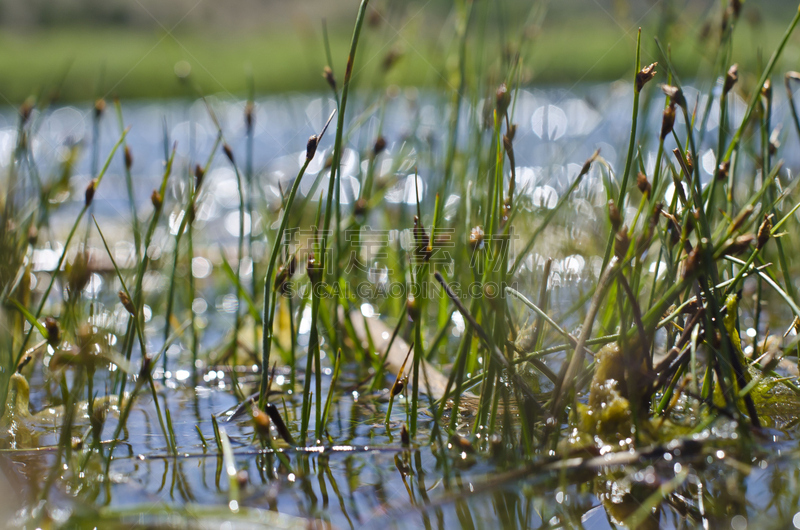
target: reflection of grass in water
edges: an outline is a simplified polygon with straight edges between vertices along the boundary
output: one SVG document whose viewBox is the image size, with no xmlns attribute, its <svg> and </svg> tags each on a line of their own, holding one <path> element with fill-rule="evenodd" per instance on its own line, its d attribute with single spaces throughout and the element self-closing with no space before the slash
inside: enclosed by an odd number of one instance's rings
<svg viewBox="0 0 800 530">
<path fill-rule="evenodd" d="M 689 117 L 705 121 L 710 113 L 684 98 L 677 63 L 663 50 L 655 67 L 637 48 L 635 69 L 627 69 L 635 91 L 625 168 L 620 175 L 595 151 L 551 208 L 535 206 L 515 181 L 516 93 L 526 65 L 514 56 L 474 73 L 473 53 L 491 54 L 490 33 L 470 33 L 475 4 L 460 3 L 455 6 L 456 42 L 450 66 L 456 87 L 448 121 L 440 126 L 441 147 L 415 131 L 389 149 L 380 134 L 391 97 L 379 94 L 360 116 L 346 107 L 359 63 L 376 39 L 360 36 L 368 2 L 362 2 L 344 70 L 324 70 L 337 105 L 332 155 L 314 179 L 324 192 L 316 206 L 295 198 L 302 178 L 317 152 L 325 129 L 308 140 L 304 163 L 276 206 L 246 187 L 217 120 L 217 141 L 201 167 L 182 159 L 174 169 L 175 149 L 165 137 L 163 179 L 134 241 L 142 241 L 135 262 L 121 269 L 98 222 L 96 227 L 113 267 L 121 292 L 84 292 L 97 266 L 89 257 L 94 235 L 87 229 L 75 259 L 67 252 L 121 140 L 84 193 L 86 200 L 58 257 L 69 264 L 64 275 L 54 270 L 42 298 L 30 289 L 31 253 L 47 235 L 51 208 L 28 138 L 38 124 L 24 105 L 3 203 L 2 319 L 9 332 L 2 348 L 4 383 L 14 371 L 45 380 L 35 391 L 45 403 L 63 403 L 56 448 L 31 496 L 55 503 L 53 485 L 71 482 L 90 489 L 86 502 L 97 502 L 100 487 L 131 428 L 145 427 L 147 459 L 170 458 L 195 448 L 205 467 L 216 457 L 215 487 L 228 501 L 227 518 L 244 509 L 246 485 L 254 483 L 239 458 L 255 455 L 253 475 L 276 487 L 295 482 L 314 504 L 303 515 L 328 518 L 330 508 L 319 509 L 311 478 L 318 472 L 320 490 L 328 479 L 349 522 L 345 503 L 325 457 L 369 450 L 345 445 L 362 436 L 349 430 L 370 425 L 343 422 L 338 403 L 356 410 L 363 391 L 378 444 L 371 454 L 392 453 L 411 505 L 456 503 L 461 524 L 469 523 L 452 470 L 484 458 L 495 472 L 468 491 L 495 494 L 522 478 L 547 487 L 579 488 L 587 472 L 602 483 L 591 489 L 612 519 L 638 526 L 659 521 L 650 508 L 679 505 L 672 515 L 698 525 L 708 516 L 685 501 L 700 495 L 711 517 L 726 517 L 730 505 L 687 486 L 688 469 L 644 467 L 662 460 L 688 466 L 721 458 L 717 446 L 741 459 L 757 451 L 763 388 L 785 387 L 784 399 L 797 399 L 798 387 L 785 380 L 778 340 L 758 327 L 759 318 L 786 328 L 780 308 L 763 315 L 762 303 L 778 301 L 800 318 L 791 282 L 792 250 L 783 233 L 795 220 L 797 191 L 776 160 L 780 146 L 772 134 L 770 78 L 800 16 L 799 10 L 753 89 L 729 67 L 730 30 L 724 33 L 707 85 L 724 75 L 720 123 L 727 123 L 728 91 L 750 93 L 743 125 L 716 138 L 714 183 L 702 187 L 699 148 L 706 148 Z M 191 268 L 204 233 L 194 222 L 219 145 L 236 173 L 239 219 L 236 251 L 222 258 L 224 272 L 207 280 L 237 301 L 233 328 L 210 348 L 193 307 L 198 287 Z M 547 284 L 556 277 L 551 263 L 527 271 L 540 286 L 537 304 L 524 287 L 512 288 L 530 252 L 560 250 L 543 244 L 546 237 L 558 237 L 574 223 L 573 194 L 587 177 L 603 183 L 608 208 L 599 207 L 585 253 L 598 258 L 599 270 L 582 278 L 588 289 L 570 308 L 548 299 Z M 177 414 L 176 389 L 156 387 L 153 372 L 163 354 L 163 370 L 192 371 L 191 390 L 204 375 L 229 373 L 228 390 L 240 404 L 231 423 L 211 416 L 216 452 L 199 426 L 180 436 L 187 420 Z M 407 299 L 365 300 L 341 287 L 364 280 L 368 273 L 352 266 L 371 223 L 406 232 L 395 243 L 381 242 L 389 280 L 416 289 Z M 250 241 L 246 248 L 266 275 L 246 285 L 238 265 L 245 253 L 244 214 L 248 210 L 261 213 L 271 250 L 259 259 Z M 640 93 L 665 105 L 656 165 L 651 174 L 638 145 L 649 122 L 638 122 Z M 355 145 L 368 161 L 358 173 L 363 192 L 347 209 L 337 200 L 344 148 Z M 755 282 L 755 343 L 742 347 L 738 289 Z M 164 255 L 151 256 L 151 244 L 165 206 L 181 217 Z M 92 407 L 94 395 L 117 395 L 122 410 L 109 444 L 100 440 L 107 410 Z M 292 228 L 310 228 L 316 237 L 311 256 L 284 249 L 283 236 Z M 436 462 L 445 493 L 429 501 L 421 450 Z M 167 456 L 158 454 L 154 421 L 128 424 L 134 405 L 155 410 Z M 387 191 L 413 174 L 411 208 L 388 204 Z M 729 439 L 703 445 L 690 437 L 716 424 L 731 432 Z M 116 305 L 116 295 L 131 318 L 122 334 L 102 305 Z M 91 433 L 76 422 L 74 411 L 83 395 L 88 396 Z M 262 364 L 254 380 L 236 374 L 243 356 Z M 442 345 L 457 310 L 462 326 L 458 343 Z M 616 468 L 635 465 L 654 477 L 628 480 Z M 8 430 L 27 418 L 12 405 L 2 419 Z M 144 276 L 158 270 L 167 284 L 160 290 L 146 287 Z M 165 358 L 172 339 L 189 346 L 179 360 Z M 145 303 L 164 319 L 155 330 L 145 322 Z M 397 157 L 388 175 L 378 175 L 378 156 Z M 450 272 L 436 262 L 445 248 L 458 265 Z M 393 329 L 365 313 L 364 303 L 397 325 Z M 414 126 L 430 123 L 411 99 Z M 294 384 L 295 364 L 305 365 L 302 392 Z M 370 78 L 381 86 L 403 72 L 396 70 Z M 524 329 L 526 307 L 536 313 L 535 329 Z M 459 284 L 478 286 L 467 300 L 458 296 Z M 649 277 L 650 265 L 664 262 L 663 277 Z M 733 186 L 748 180 L 752 193 L 735 193 Z M 299 328 L 309 335 L 306 349 L 293 334 Z M 329 54 L 341 57 L 344 47 L 333 39 Z M 208 411 L 197 408 L 191 421 L 207 421 Z M 582 515 L 554 513 L 562 525 Z M 323 447 L 304 447 L 310 431 Z M 445 200 L 464 198 L 448 215 Z M 109 510 L 97 517 L 120 518 L 124 511 Z M 464 115 L 465 101 L 484 112 Z M 656 91 L 656 68 L 668 86 Z M 321 451 L 313 472 L 307 454 Z M 381 512 L 395 501 L 380 494 Z M 673 128 L 677 112 L 690 125 Z M 148 385 L 151 407 L 139 402 Z M 69 159 L 59 181 L 69 183 Z M 518 245 L 513 238 L 518 228 L 527 235 Z M 107 373 L 109 361 L 127 369 Z M 666 203 L 669 185 L 681 190 Z M 58 319 L 40 323 L 46 309 Z M 516 510 L 502 511 L 517 525 Z M 402 447 L 390 443 L 400 431 Z M 339 237 L 355 228 L 359 237 Z M 95 470 L 78 476 L 70 469 Z"/>
</svg>

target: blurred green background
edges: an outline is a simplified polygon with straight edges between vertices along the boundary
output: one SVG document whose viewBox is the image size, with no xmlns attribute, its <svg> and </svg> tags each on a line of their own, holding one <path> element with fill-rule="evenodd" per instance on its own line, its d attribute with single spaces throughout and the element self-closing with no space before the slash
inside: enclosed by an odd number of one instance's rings
<svg viewBox="0 0 800 530">
<path fill-rule="evenodd" d="M 0 5 L 0 103 L 16 104 L 31 95 L 42 97 L 57 94 L 63 100 L 84 100 L 115 95 L 127 98 L 177 97 L 207 93 L 246 95 L 250 73 L 257 93 L 284 91 L 318 91 L 326 88 L 320 72 L 327 63 L 322 28 L 326 20 L 335 73 L 341 72 L 359 0 L 51 0 L 5 0 Z M 469 31 L 483 34 L 481 50 L 470 50 L 476 68 L 482 65 L 501 71 L 503 60 L 519 51 L 523 59 L 524 82 L 542 85 L 563 85 L 620 78 L 632 69 L 637 27 L 643 27 L 643 62 L 657 60 L 653 37 L 659 35 L 672 45 L 673 59 L 688 79 L 713 59 L 707 51 L 719 34 L 725 2 L 717 0 L 568 0 L 547 2 L 539 0 L 476 0 Z M 464 1 L 428 0 L 372 0 L 366 30 L 355 70 L 363 88 L 389 84 L 435 87 L 454 86 L 454 11 L 463 7 Z M 744 3 L 734 44 L 733 59 L 743 65 L 756 67 L 774 47 L 798 3 L 791 1 L 749 1 Z M 800 70 L 799 38 L 794 38 L 783 62 Z"/>
</svg>

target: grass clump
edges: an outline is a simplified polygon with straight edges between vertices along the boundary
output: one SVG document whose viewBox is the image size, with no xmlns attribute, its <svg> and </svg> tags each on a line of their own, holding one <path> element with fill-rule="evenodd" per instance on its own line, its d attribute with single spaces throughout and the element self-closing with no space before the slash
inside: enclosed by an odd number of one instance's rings
<svg viewBox="0 0 800 530">
<path fill-rule="evenodd" d="M 316 472 L 346 505 L 326 460 L 331 454 L 392 451 L 404 484 L 416 466 L 416 489 L 424 493 L 421 447 L 434 458 L 447 495 L 458 495 L 457 472 L 470 459 L 486 458 L 496 473 L 476 489 L 495 492 L 521 479 L 539 487 L 578 488 L 587 470 L 599 479 L 592 490 L 612 520 L 635 528 L 655 523 L 669 505 L 690 525 L 724 519 L 728 509 L 697 489 L 700 471 L 674 467 L 632 489 L 621 471 L 662 459 L 699 467 L 724 450 L 741 458 L 758 449 L 765 426 L 790 430 L 800 408 L 800 391 L 794 381 L 800 311 L 795 292 L 791 232 L 800 203 L 795 181 L 779 157 L 792 137 L 778 132 L 772 81 L 800 17 L 797 11 L 764 67 L 752 76 L 731 64 L 733 24 L 720 31 L 715 67 L 694 81 L 708 92 L 689 90 L 670 50 L 657 41 L 658 59 L 643 65 L 641 29 L 627 83 L 632 105 L 620 171 L 593 144 L 570 170 L 557 199 L 527 174 L 528 126 L 521 123 L 527 34 L 507 39 L 514 52 L 491 66 L 478 50 L 488 35 L 476 29 L 481 2 L 456 2 L 452 92 L 440 101 L 450 106 L 436 144 L 421 134 L 388 138 L 396 90 L 355 92 L 355 81 L 369 24 L 370 1 L 362 0 L 342 73 L 335 67 L 330 44 L 322 77 L 333 97 L 296 161 L 296 173 L 267 191 L 254 164 L 256 100 L 252 89 L 243 111 L 243 168 L 214 102 L 203 98 L 212 128 L 208 151 L 179 156 L 165 129 L 163 171 L 146 209 L 134 185 L 132 147 L 119 102 L 115 102 L 121 138 L 76 192 L 70 150 L 51 180 L 39 174 L 30 140 L 47 105 L 27 102 L 21 107 L 12 159 L 7 169 L 0 240 L 3 338 L 3 449 L 12 455 L 34 449 L 52 452 L 23 520 L 38 523 L 54 516 L 56 484 L 79 484 L 90 503 L 112 503 L 110 468 L 146 446 L 140 460 L 189 458 L 216 458 L 216 491 L 224 494 L 225 518 L 247 512 L 256 472 L 263 484 L 299 483 L 309 498 L 316 495 L 307 481 Z M 235 177 L 235 244 L 208 240 L 200 214 L 225 169 Z M 131 225 L 113 236 L 93 209 L 101 182 L 116 160 L 121 162 Z M 57 194 L 73 194 L 80 206 L 50 270 L 34 270 L 36 251 L 56 246 Z M 210 381 L 219 381 L 231 410 L 198 410 L 186 429 L 180 391 L 197 396 L 211 391 Z M 212 283 L 232 321 L 220 332 L 205 320 L 203 290 Z M 586 266 L 572 291 L 556 288 L 565 272 L 564 248 L 579 248 Z M 138 446 L 132 417 L 154 410 L 159 438 Z M 581 235 L 564 239 L 585 202 L 595 220 Z M 220 273 L 207 280 L 194 269 L 216 250 Z M 424 96 L 409 97 L 414 127 L 426 122 Z M 101 106 L 96 104 L 92 159 L 100 161 Z M 374 408 L 360 420 L 342 415 L 366 398 Z M 130 259 L 120 260 L 113 241 L 131 235 Z M 792 71 L 784 78 L 798 137 Z M 98 510 L 97 520 L 124 518 L 126 511 Z M 377 446 L 350 432 L 366 425 Z M 540 136 L 554 136 L 559 127 L 544 120 Z M 734 120 L 731 104 L 742 100 L 741 121 Z M 89 289 L 98 278 L 118 289 Z M 43 421 L 54 424 L 48 446 Z M 736 21 L 734 1 L 723 16 Z M 45 287 L 33 287 L 31 278 L 46 279 Z M 321 455 L 313 472 L 308 455 Z M 593 204 L 578 195 L 595 193 Z M 706 126 L 714 111 L 717 128 Z"/>
</svg>

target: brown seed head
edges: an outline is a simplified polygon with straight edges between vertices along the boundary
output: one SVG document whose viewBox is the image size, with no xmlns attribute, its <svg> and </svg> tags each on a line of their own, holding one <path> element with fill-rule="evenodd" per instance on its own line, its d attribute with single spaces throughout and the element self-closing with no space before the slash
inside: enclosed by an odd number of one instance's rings
<svg viewBox="0 0 800 530">
<path fill-rule="evenodd" d="M 767 79 L 761 89 L 761 93 L 762 97 L 768 100 L 771 100 L 772 96 L 772 89 L 771 80 Z"/>
<path fill-rule="evenodd" d="M 133 163 L 133 159 L 131 151 L 129 146 L 127 144 L 125 147 L 124 153 L 125 167 L 129 172 L 131 168 Z"/>
<path fill-rule="evenodd" d="M 223 146 L 223 150 L 226 156 L 233 165 L 234 163 L 234 157 L 232 149 L 230 145 L 224 142 Z"/>
<path fill-rule="evenodd" d="M 639 172 L 637 175 L 637 186 L 641 193 L 648 196 L 651 190 L 651 185 L 647 179 L 646 174 Z"/>
<path fill-rule="evenodd" d="M 122 290 L 118 291 L 118 296 L 123 306 L 132 316 L 136 316 L 136 310 L 129 296 Z"/>
<path fill-rule="evenodd" d="M 685 162 L 690 174 L 686 177 L 691 180 L 691 175 L 693 174 L 694 168 L 694 161 L 691 153 L 688 149 L 685 154 Z"/>
<path fill-rule="evenodd" d="M 402 392 L 404 387 L 404 383 L 402 379 L 397 379 L 393 385 L 391 389 L 391 396 L 394 397 L 401 393 Z"/>
<path fill-rule="evenodd" d="M 307 152 L 306 157 L 309 161 L 313 159 L 315 155 L 318 146 L 319 140 L 316 134 L 309 137 L 307 144 Z"/>
<path fill-rule="evenodd" d="M 702 260 L 702 253 L 700 249 L 700 245 L 698 245 L 690 252 L 685 261 L 684 271 L 682 277 L 684 279 L 690 278 L 696 273 L 699 266 Z"/>
<path fill-rule="evenodd" d="M 96 179 L 92 179 L 88 185 L 85 191 L 85 204 L 87 207 L 91 205 L 95 194 L 96 188 Z"/>
<path fill-rule="evenodd" d="M 738 80 L 738 64 L 733 64 L 727 72 L 724 83 L 723 88 L 723 94 L 727 94 L 734 86 Z"/>
<path fill-rule="evenodd" d="M 324 66 L 322 75 L 332 90 L 336 91 L 337 87 L 336 82 L 333 71 L 329 66 Z"/>
<path fill-rule="evenodd" d="M 468 244 L 473 250 L 482 246 L 484 238 L 484 232 L 482 226 L 474 226 L 470 231 Z"/>
<path fill-rule="evenodd" d="M 765 246 L 769 239 L 771 234 L 772 226 L 771 215 L 765 214 L 764 219 L 758 230 L 757 235 L 756 247 L 758 251 Z"/>
<path fill-rule="evenodd" d="M 354 206 L 354 215 L 358 216 L 362 216 L 367 213 L 368 207 L 368 202 L 364 197 L 360 197 L 356 202 Z"/>
<path fill-rule="evenodd" d="M 511 96 L 505 83 L 502 83 L 496 91 L 496 108 L 498 113 L 498 117 L 505 116 L 509 106 L 510 106 Z"/>
<path fill-rule="evenodd" d="M 403 423 L 401 430 L 401 444 L 406 447 L 410 445 L 410 437 L 409 432 L 406 425 L 404 424 Z"/>
<path fill-rule="evenodd" d="M 253 406 L 252 413 L 252 417 L 255 430 L 258 435 L 261 439 L 267 439 L 270 435 L 270 420 L 268 415 L 257 408 Z"/>
<path fill-rule="evenodd" d="M 95 100 L 94 107 L 95 117 L 100 117 L 103 113 L 105 111 L 106 105 L 106 101 L 102 98 Z"/>
<path fill-rule="evenodd" d="M 147 381 L 151 374 L 152 359 L 149 355 L 145 355 L 142 360 L 142 362 L 138 376 L 138 379 L 136 384 L 138 388 Z"/>
<path fill-rule="evenodd" d="M 310 252 L 307 261 L 306 266 L 306 270 L 312 285 L 317 285 L 322 279 L 323 271 L 320 263 L 316 260 L 314 252 Z"/>
<path fill-rule="evenodd" d="M 160 209 L 163 203 L 163 199 L 159 191 L 154 189 L 151 195 L 151 201 L 153 205 L 156 210 Z"/>
<path fill-rule="evenodd" d="M 667 108 L 663 112 L 661 132 L 660 137 L 662 141 L 672 132 L 674 125 L 676 113 L 675 112 L 675 104 L 674 99 Z"/>
<path fill-rule="evenodd" d="M 48 335 L 47 340 L 50 345 L 55 347 L 60 341 L 60 328 L 58 322 L 55 318 L 51 317 L 47 317 L 45 320 L 45 328 Z"/>
<path fill-rule="evenodd" d="M 686 101 L 681 89 L 675 86 L 667 85 L 662 83 L 661 88 L 665 95 L 667 95 L 670 99 L 670 103 L 674 103 L 682 108 L 686 108 Z"/>
<path fill-rule="evenodd" d="M 726 161 L 719 165 L 716 176 L 717 180 L 723 181 L 727 180 L 729 176 L 730 166 L 730 161 Z"/>
<path fill-rule="evenodd" d="M 394 65 L 402 58 L 403 52 L 399 49 L 395 47 L 389 50 L 384 57 L 382 61 L 381 65 L 383 72 L 387 72 L 391 70 Z"/>
<path fill-rule="evenodd" d="M 383 136 L 379 136 L 375 141 L 373 148 L 373 154 L 376 156 L 385 150 L 387 143 Z"/>
<path fill-rule="evenodd" d="M 628 231 L 627 226 L 623 226 L 622 229 L 617 232 L 615 236 L 614 247 L 615 255 L 618 259 L 622 260 L 626 255 L 631 243 L 630 237 L 628 235 Z"/>
<path fill-rule="evenodd" d="M 645 84 L 654 78 L 656 73 L 655 68 L 658 63 L 656 62 L 644 67 L 636 74 L 635 83 L 637 92 L 641 92 Z"/>
<path fill-rule="evenodd" d="M 24 125 L 29 119 L 35 106 L 35 101 L 31 96 L 24 101 L 20 107 L 19 112 L 21 120 Z"/>
<path fill-rule="evenodd" d="M 28 242 L 31 245 L 35 245 L 38 239 L 38 228 L 34 225 L 33 224 L 29 227 L 27 236 Z"/>
<path fill-rule="evenodd" d="M 195 187 L 196 191 L 200 189 L 202 185 L 205 174 L 204 168 L 198 164 L 196 164 L 194 174 L 196 180 Z"/>
<path fill-rule="evenodd" d="M 507 135 L 503 135 L 502 142 L 503 140 L 503 145 L 505 152 L 510 154 L 513 153 L 513 148 L 512 139 Z"/>
<path fill-rule="evenodd" d="M 612 198 L 608 202 L 609 218 L 612 228 L 615 232 L 618 231 L 620 226 L 621 226 L 622 220 L 620 212 Z"/>
<path fill-rule="evenodd" d="M 736 256 L 741 254 L 748 250 L 755 240 L 757 238 L 752 234 L 745 234 L 739 236 L 734 239 L 729 239 L 726 243 L 726 248 L 724 253 L 728 255 Z"/>
<path fill-rule="evenodd" d="M 284 264 L 280 267 L 276 276 L 275 281 L 274 288 L 277 290 L 283 287 L 286 282 L 291 279 L 295 272 L 296 271 L 297 263 L 296 255 L 293 254 L 290 258 L 288 262 Z"/>
</svg>

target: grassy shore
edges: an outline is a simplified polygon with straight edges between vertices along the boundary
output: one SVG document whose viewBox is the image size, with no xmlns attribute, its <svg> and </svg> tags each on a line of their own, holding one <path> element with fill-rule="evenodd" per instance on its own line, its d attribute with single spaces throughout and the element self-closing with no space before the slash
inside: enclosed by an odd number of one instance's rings
<svg viewBox="0 0 800 530">
<path fill-rule="evenodd" d="M 258 92 L 317 91 L 327 88 L 320 74 L 325 61 L 321 26 L 298 29 L 290 26 L 253 33 L 236 34 L 216 32 L 169 33 L 165 31 L 107 30 L 72 28 L 24 33 L 4 32 L 0 36 L 0 102 L 17 104 L 32 94 L 48 94 L 58 85 L 61 100 L 84 100 L 97 96 L 117 95 L 124 98 L 178 97 L 195 94 L 194 86 L 204 93 L 244 96 L 247 89 L 247 74 L 251 71 Z M 627 52 L 635 40 L 636 24 L 616 24 L 610 19 L 587 18 L 548 24 L 532 35 L 522 50 L 525 78 L 535 84 L 568 84 L 618 79 L 626 73 L 630 62 Z M 392 53 L 399 59 L 385 81 L 401 85 L 447 88 L 453 75 L 448 66 L 456 54 L 449 31 L 412 23 L 396 29 L 387 25 L 365 28 L 366 53 L 358 59 L 355 74 L 361 86 L 369 86 Z M 754 26 L 744 21 L 738 29 L 733 52 L 745 70 L 757 67 L 760 50 L 772 50 L 780 37 L 782 22 L 766 21 Z M 674 63 L 689 79 L 699 68 L 708 67 L 712 58 L 700 36 L 702 28 L 699 23 L 661 40 L 672 43 Z M 346 28 L 330 28 L 330 44 L 333 57 L 345 57 L 350 35 Z M 490 65 L 501 55 L 497 38 L 486 38 L 483 56 Z M 657 51 L 651 39 L 643 41 L 643 61 L 657 60 Z M 798 59 L 790 48 L 785 57 L 786 65 Z M 189 82 L 175 74 L 185 74 L 189 66 Z M 657 35 L 656 28 L 645 29 L 647 35 Z M 468 50 L 473 58 L 478 50 Z"/>
</svg>

